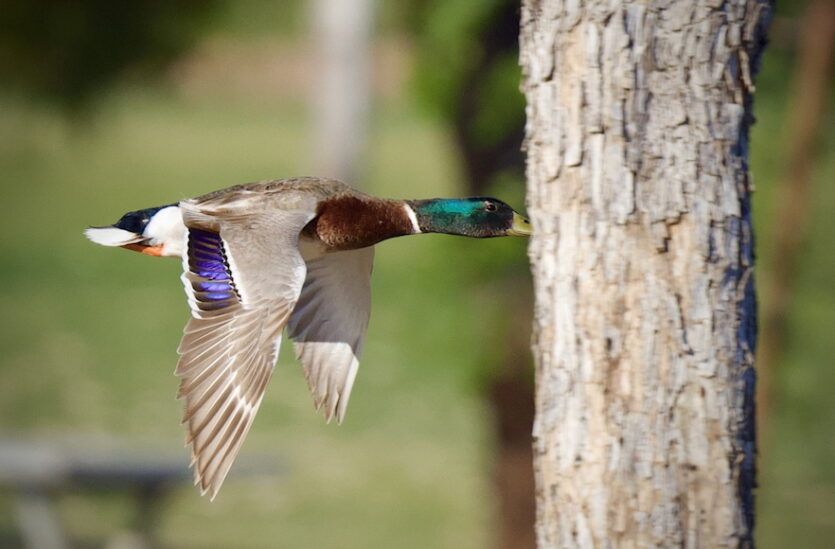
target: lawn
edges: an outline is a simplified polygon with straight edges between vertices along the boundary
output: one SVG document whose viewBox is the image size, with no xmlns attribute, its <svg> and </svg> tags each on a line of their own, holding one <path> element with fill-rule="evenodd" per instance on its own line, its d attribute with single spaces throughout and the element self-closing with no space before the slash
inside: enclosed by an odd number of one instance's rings
<svg viewBox="0 0 835 549">
<path fill-rule="evenodd" d="M 115 439 L 120 446 L 187 458 L 175 394 L 175 349 L 188 312 L 180 288 L 178 263 L 90 245 L 80 233 L 86 226 L 114 222 L 124 211 L 168 203 L 240 182 L 312 172 L 305 105 L 209 93 L 192 97 L 167 86 L 125 89 L 113 94 L 89 124 L 72 126 L 54 112 L 8 96 L 0 97 L 4 118 L 0 128 L 3 210 L 0 219 L 0 280 L 5 308 L 0 336 L 0 431 L 11 437 L 57 437 L 77 443 Z M 525 259 L 523 239 L 472 241 L 434 235 L 394 240 L 379 245 L 373 280 L 374 304 L 362 365 L 344 426 L 326 425 L 315 412 L 299 367 L 286 347 L 241 457 L 278 462 L 278 474 L 262 476 L 234 470 L 214 504 L 187 484 L 177 489 L 165 504 L 159 533 L 163 546 L 182 548 L 262 548 L 487 547 L 492 536 L 489 413 L 479 388 L 490 349 L 483 344 L 482 328 L 498 321 L 498 309 L 475 282 L 479 269 Z M 833 139 L 831 130 L 817 181 L 811 232 L 791 313 L 790 350 L 778 376 L 780 396 L 774 419 L 774 448 L 761 459 L 759 533 L 760 547 L 823 547 L 835 534 L 835 443 L 835 405 L 829 390 L 834 385 L 835 256 L 832 252 L 835 201 Z M 442 126 L 402 99 L 381 104 L 374 115 L 365 190 L 384 196 L 423 197 L 462 194 L 452 145 Z M 778 54 L 768 57 L 760 81 L 751 159 L 758 188 L 755 201 L 762 279 L 772 261 L 768 240 L 774 230 L 772 197 L 782 159 L 787 74 L 793 60 Z M 125 495 L 94 496 L 81 493 L 61 497 L 59 511 L 75 539 L 97 541 L 127 524 L 132 509 Z M 0 531 L 12 529 L 11 498 L 0 492 Z"/>
<path fill-rule="evenodd" d="M 14 436 L 55 436 L 71 440 L 115 438 L 127 446 L 186 456 L 179 424 L 180 404 L 174 400 L 176 347 L 187 314 L 178 277 L 179 263 L 93 246 L 80 234 L 85 226 L 113 222 L 126 210 L 167 203 L 235 183 L 305 173 L 305 119 L 300 105 L 258 106 L 221 99 L 184 102 L 175 94 L 157 90 L 133 90 L 115 96 L 89 128 L 70 128 L 49 113 L 7 99 L 3 109 L 15 115 L 4 127 L 0 162 L 4 166 L 1 281 L 8 314 L 3 316 L 0 374 L 0 429 Z M 525 242 L 459 241 L 441 235 L 391 241 L 379 246 L 374 275 L 374 306 L 361 370 L 344 426 L 328 425 L 315 413 L 299 366 L 286 347 L 242 456 L 275 458 L 282 472 L 268 477 L 231 474 L 219 498 L 213 504 L 188 485 L 174 492 L 160 525 L 161 541 L 171 547 L 483 547 L 490 535 L 485 409 L 472 382 L 478 368 L 479 344 L 471 320 L 490 321 L 464 284 L 468 270 L 464 265 L 480 246 L 524 261 Z M 408 109 L 380 113 L 372 127 L 372 155 L 364 188 L 380 195 L 411 197 L 460 194 L 449 146 L 440 128 Z M 126 498 L 73 495 L 62 500 L 61 512 L 75 537 L 95 540 L 126 522 L 130 511 Z M 9 529 L 10 502 L 5 497 L 0 505 L 3 527 Z"/>
</svg>

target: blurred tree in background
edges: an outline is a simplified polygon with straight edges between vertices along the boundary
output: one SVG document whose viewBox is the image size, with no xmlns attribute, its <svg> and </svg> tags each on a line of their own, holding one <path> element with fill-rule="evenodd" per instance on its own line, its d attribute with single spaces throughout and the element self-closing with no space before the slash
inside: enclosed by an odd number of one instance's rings
<svg viewBox="0 0 835 549">
<path fill-rule="evenodd" d="M 525 120 L 524 99 L 519 90 L 520 72 L 518 64 L 519 4 L 512 0 L 491 0 L 480 2 L 455 0 L 424 2 L 421 23 L 416 30 L 418 37 L 418 61 L 414 77 L 417 93 L 422 101 L 452 127 L 470 191 L 483 194 L 501 175 L 522 183 L 524 176 L 524 157 L 521 148 Z"/>
<path fill-rule="evenodd" d="M 522 149 L 525 121 L 524 99 L 519 89 L 519 3 L 514 0 L 493 0 L 478 2 L 455 0 L 424 2 L 415 30 L 418 37 L 418 60 L 414 78 L 419 98 L 451 128 L 468 195 L 518 196 L 524 185 L 524 157 Z M 480 271 L 472 281 L 481 280 L 481 299 L 501 300 L 500 314 L 481 325 L 483 340 L 501 342 L 501 352 L 483 356 L 482 383 L 491 408 L 496 461 L 493 472 L 498 526 L 497 547 L 512 549 L 532 548 L 535 544 L 533 525 L 535 516 L 531 437 L 533 418 L 533 386 L 532 363 L 529 349 L 532 300 L 528 278 L 528 264 L 523 258 L 501 261 L 490 251 L 479 255 Z"/>
<path fill-rule="evenodd" d="M 0 425 L 6 432 L 45 433 L 98 429 L 144 438 L 168 448 L 181 440 L 169 370 L 184 314 L 176 266 L 93 250 L 78 234 L 85 224 L 111 222 L 110 215 L 247 180 L 300 173 L 305 140 L 310 61 L 305 53 L 307 1 L 238 0 L 105 3 L 0 0 L 0 106 L 4 111 L 0 149 L 7 211 L 2 219 L 0 279 L 9 313 L 3 322 L 0 370 Z M 530 305 L 512 298 L 530 281 L 525 260 L 512 242 L 494 242 L 471 246 L 428 237 L 386 248 L 375 271 L 374 341 L 369 343 L 350 419 L 339 429 L 327 430 L 310 410 L 309 399 L 290 359 L 279 368 L 249 447 L 284 456 L 297 467 L 288 479 L 236 483 L 211 507 L 186 489 L 171 506 L 160 538 L 169 546 L 302 546 L 367 547 L 484 547 L 506 523 L 523 524 L 529 510 L 497 508 L 486 489 L 502 486 L 502 453 L 506 449 L 527 470 L 530 432 L 528 337 Z M 378 2 L 378 51 L 409 43 L 400 56 L 405 72 L 414 70 L 412 97 L 402 87 L 374 104 L 371 166 L 363 188 L 384 195 L 494 193 L 518 205 L 523 194 L 521 139 L 524 116 L 516 54 L 517 6 L 507 0 Z M 787 311 L 785 348 L 775 381 L 774 446 L 762 460 L 760 546 L 824 546 L 835 533 L 832 517 L 835 410 L 827 388 L 832 385 L 835 255 L 831 254 L 833 189 L 833 122 L 829 108 L 810 192 L 807 235 L 798 255 L 797 278 Z M 775 214 L 777 179 L 784 161 L 789 80 L 797 61 L 797 38 L 806 2 L 780 2 L 772 40 L 758 85 L 752 151 L 761 282 L 776 262 L 771 237 L 782 228 Z M 77 535 L 98 535 L 90 524 L 125 507 L 72 495 L 65 512 Z M 62 135 L 63 117 L 45 104 L 80 113 L 98 107 L 104 123 L 83 140 Z M 488 394 L 493 420 L 481 426 L 484 409 L 470 394 Z M 522 501 L 530 491 L 524 482 L 511 482 L 506 488 Z M 0 536 L 8 524 L 8 504 L 0 497 Z M 498 471 L 492 486 L 481 486 L 482 469 Z M 831 81 L 825 99 L 832 105 Z"/>
</svg>

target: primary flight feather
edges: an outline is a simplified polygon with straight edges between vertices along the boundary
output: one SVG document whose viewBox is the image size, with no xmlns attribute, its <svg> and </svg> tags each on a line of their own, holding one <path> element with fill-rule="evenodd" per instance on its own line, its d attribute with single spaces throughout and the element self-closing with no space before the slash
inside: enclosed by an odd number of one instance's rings
<svg viewBox="0 0 835 549">
<path fill-rule="evenodd" d="M 178 397 L 184 399 L 184 416 L 196 485 L 215 498 L 253 421 L 277 359 L 282 335 L 285 327 L 303 367 L 317 409 L 323 409 L 326 419 L 343 420 L 356 374 L 370 312 L 370 280 L 375 244 L 391 237 L 422 233 L 441 233 L 475 237 L 489 237 L 532 234 L 529 222 L 498 199 L 483 197 L 456 199 L 403 200 L 380 199 L 360 192 L 336 180 L 307 177 L 238 185 L 174 204 L 129 212 L 112 226 L 88 228 L 85 234 L 91 241 L 106 246 L 119 246 L 151 255 L 181 257 L 183 264 L 182 279 L 191 311 L 178 351 L 180 357 L 175 372 L 180 378 Z"/>
</svg>

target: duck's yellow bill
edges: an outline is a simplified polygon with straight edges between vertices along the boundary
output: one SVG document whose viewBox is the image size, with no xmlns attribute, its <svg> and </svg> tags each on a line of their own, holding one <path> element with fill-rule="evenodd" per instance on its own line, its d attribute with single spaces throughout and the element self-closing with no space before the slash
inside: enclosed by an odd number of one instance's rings
<svg viewBox="0 0 835 549">
<path fill-rule="evenodd" d="M 518 236 L 528 236 L 532 234 L 532 227 L 528 220 L 514 211 L 511 229 L 507 231 L 507 235 Z"/>
</svg>

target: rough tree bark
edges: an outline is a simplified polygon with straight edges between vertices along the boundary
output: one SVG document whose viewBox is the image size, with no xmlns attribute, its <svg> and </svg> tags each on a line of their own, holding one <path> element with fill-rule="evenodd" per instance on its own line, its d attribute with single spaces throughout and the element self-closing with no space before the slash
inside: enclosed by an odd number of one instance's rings
<svg viewBox="0 0 835 549">
<path fill-rule="evenodd" d="M 766 0 L 623 1 L 597 0 L 523 0 L 520 56 L 528 114 L 527 133 L 529 205 L 535 232 L 530 249 L 536 291 L 534 350 L 537 380 L 534 445 L 537 492 L 537 539 L 539 547 L 751 547 L 753 543 L 755 302 L 747 153 L 753 82 L 772 5 Z"/>
</svg>

